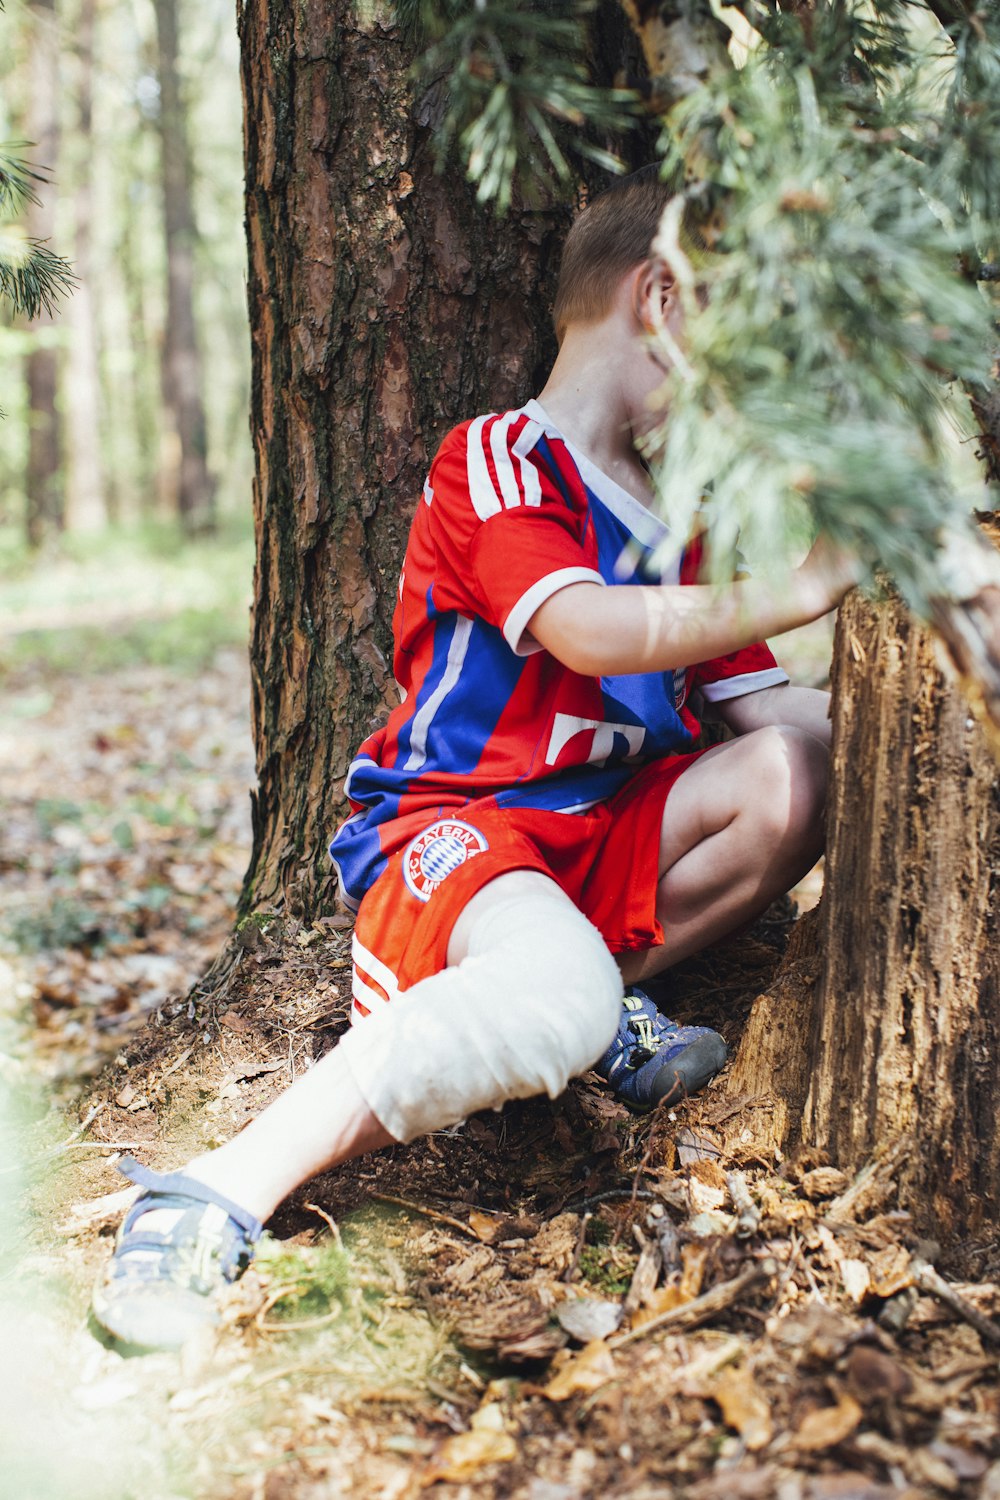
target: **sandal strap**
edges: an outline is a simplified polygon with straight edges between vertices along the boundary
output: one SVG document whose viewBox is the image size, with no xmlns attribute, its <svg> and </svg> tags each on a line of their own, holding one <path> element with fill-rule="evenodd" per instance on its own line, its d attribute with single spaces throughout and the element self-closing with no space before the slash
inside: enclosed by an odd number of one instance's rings
<svg viewBox="0 0 1000 1500">
<path fill-rule="evenodd" d="M 190 1200 L 215 1205 L 223 1209 L 243 1232 L 251 1244 L 255 1243 L 264 1231 L 261 1222 L 249 1212 L 207 1185 L 180 1172 L 158 1173 L 140 1163 L 131 1156 L 124 1156 L 116 1165 L 118 1172 L 145 1190 L 158 1195 L 180 1195 Z"/>
</svg>

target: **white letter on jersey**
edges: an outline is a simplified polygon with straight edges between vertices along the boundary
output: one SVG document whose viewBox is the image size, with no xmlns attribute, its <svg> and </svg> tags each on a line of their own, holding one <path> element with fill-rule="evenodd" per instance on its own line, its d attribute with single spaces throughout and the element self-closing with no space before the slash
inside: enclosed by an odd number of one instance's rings
<svg viewBox="0 0 1000 1500">
<path fill-rule="evenodd" d="M 591 733 L 592 739 L 590 751 L 586 758 L 587 763 L 603 766 L 614 749 L 614 738 L 616 734 L 625 738 L 628 744 L 629 752 L 625 759 L 630 760 L 636 758 L 640 753 L 646 732 L 643 726 L 594 720 L 558 713 L 554 717 L 553 727 L 546 756 L 546 764 L 555 764 L 561 752 L 573 737 L 581 733 Z"/>
</svg>

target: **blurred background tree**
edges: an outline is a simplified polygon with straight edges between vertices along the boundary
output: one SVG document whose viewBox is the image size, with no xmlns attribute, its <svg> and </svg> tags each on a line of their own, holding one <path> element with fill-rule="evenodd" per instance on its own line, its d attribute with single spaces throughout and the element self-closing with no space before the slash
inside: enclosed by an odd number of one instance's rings
<svg viewBox="0 0 1000 1500">
<path fill-rule="evenodd" d="M 98 533 L 109 522 L 120 527 L 197 531 L 217 517 L 227 529 L 246 530 L 252 460 L 246 437 L 249 373 L 241 194 L 242 148 L 237 42 L 228 0 L 30 0 L 9 0 L 0 21 L 0 139 L 35 142 L 20 153 L 32 166 L 44 166 L 48 180 L 22 232 L 56 247 L 73 263 L 75 294 L 34 324 L 8 303 L 0 313 L 0 403 L 9 419 L 0 425 L 0 559 L 16 559 L 25 548 Z"/>
</svg>

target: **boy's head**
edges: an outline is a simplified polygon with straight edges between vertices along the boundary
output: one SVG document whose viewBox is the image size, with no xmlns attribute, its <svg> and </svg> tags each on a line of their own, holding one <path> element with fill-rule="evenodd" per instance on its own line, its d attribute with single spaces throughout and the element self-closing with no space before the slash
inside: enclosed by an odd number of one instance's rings
<svg viewBox="0 0 1000 1500">
<path fill-rule="evenodd" d="M 553 313 L 557 337 L 561 344 L 569 323 L 598 321 L 608 313 L 622 276 L 651 257 L 652 245 L 664 208 L 674 193 L 660 178 L 658 165 L 651 164 L 624 178 L 618 179 L 579 214 L 571 228 L 564 247 Z"/>
</svg>

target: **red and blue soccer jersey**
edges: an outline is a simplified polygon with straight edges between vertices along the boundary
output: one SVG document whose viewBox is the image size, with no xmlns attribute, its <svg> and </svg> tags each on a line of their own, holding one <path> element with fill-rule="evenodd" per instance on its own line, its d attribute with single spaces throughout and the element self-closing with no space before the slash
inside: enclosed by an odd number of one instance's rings
<svg viewBox="0 0 1000 1500">
<path fill-rule="evenodd" d="M 354 811 L 330 844 L 345 899 L 355 907 L 386 866 L 393 821 L 425 808 L 429 820 L 478 798 L 495 797 L 499 805 L 574 813 L 612 796 L 645 762 L 691 750 L 700 729 L 694 708 L 788 681 L 763 643 L 685 670 L 589 678 L 570 670 L 532 640 L 526 626 L 544 600 L 570 583 L 639 584 L 660 581 L 648 561 L 667 529 L 646 507 L 604 474 L 558 432 L 537 401 L 517 410 L 464 423 L 446 437 L 433 463 L 410 533 L 394 619 L 394 672 L 403 699 L 383 727 L 363 742 L 345 785 Z"/>
</svg>

